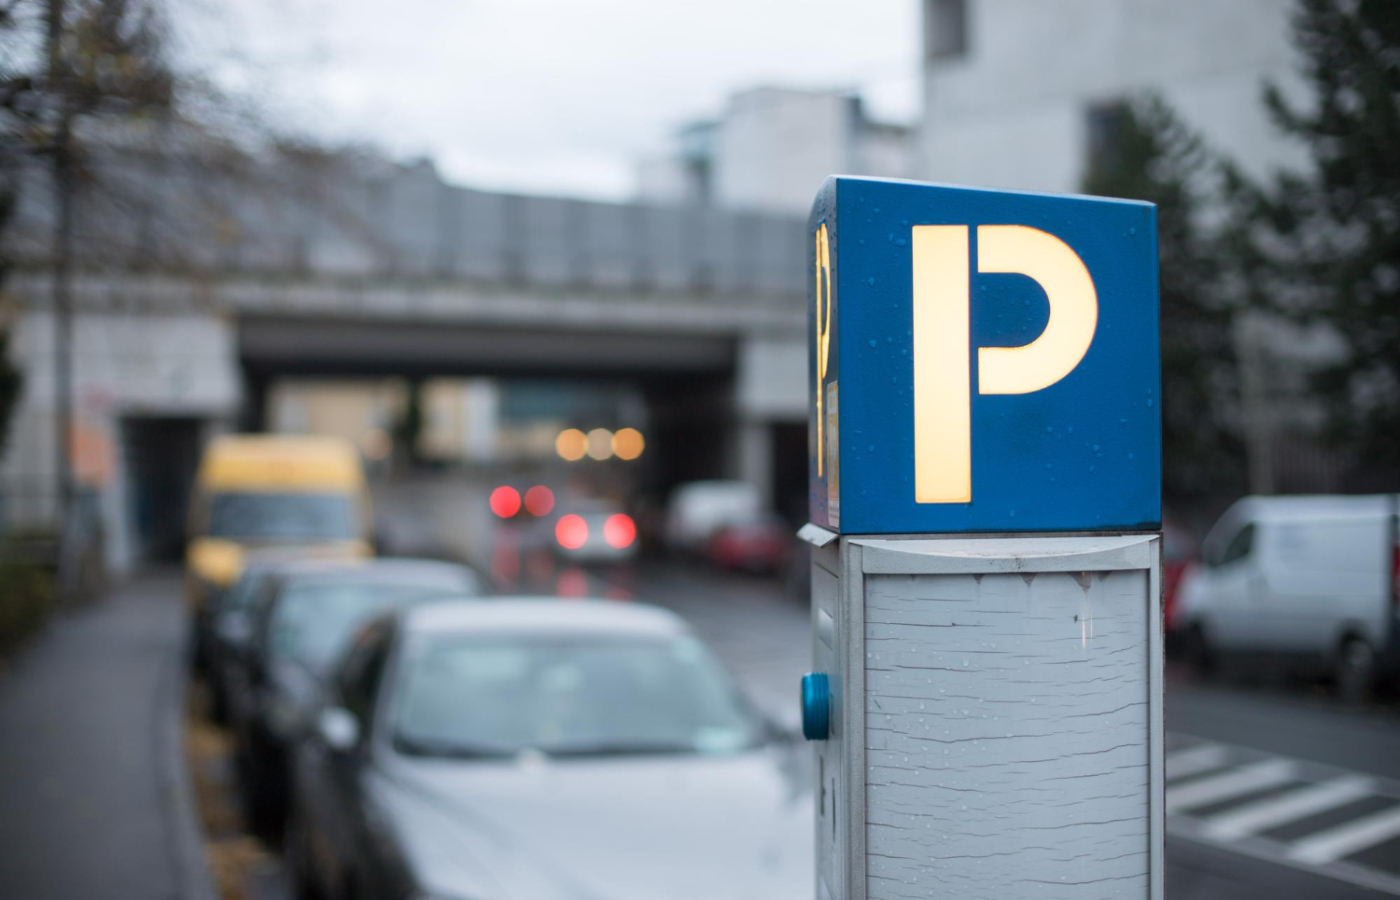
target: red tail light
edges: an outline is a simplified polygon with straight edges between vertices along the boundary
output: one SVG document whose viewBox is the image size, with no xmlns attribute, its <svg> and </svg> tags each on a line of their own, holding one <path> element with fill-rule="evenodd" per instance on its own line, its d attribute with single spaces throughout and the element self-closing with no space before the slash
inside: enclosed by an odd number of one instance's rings
<svg viewBox="0 0 1400 900">
<path fill-rule="evenodd" d="M 608 544 L 616 549 L 625 549 L 633 543 L 636 537 L 636 525 L 630 516 L 620 513 L 610 516 L 604 523 L 604 537 Z"/>
<path fill-rule="evenodd" d="M 581 516 L 574 514 L 563 515 L 557 522 L 555 529 L 557 542 L 566 549 L 575 550 L 583 546 L 588 541 L 589 528 L 587 522 Z"/>
<path fill-rule="evenodd" d="M 489 500 L 489 504 L 493 513 L 502 518 L 510 518 L 517 514 L 521 507 L 521 498 L 519 492 L 509 486 L 503 485 L 492 491 Z"/>
<path fill-rule="evenodd" d="M 1392 603 L 1400 611 L 1400 543 L 1392 548 L 1391 581 Z"/>
<path fill-rule="evenodd" d="M 524 496 L 524 506 L 531 515 L 542 517 L 548 514 L 553 508 L 555 504 L 554 493 L 547 487 L 543 485 L 535 485 L 527 490 Z"/>
</svg>

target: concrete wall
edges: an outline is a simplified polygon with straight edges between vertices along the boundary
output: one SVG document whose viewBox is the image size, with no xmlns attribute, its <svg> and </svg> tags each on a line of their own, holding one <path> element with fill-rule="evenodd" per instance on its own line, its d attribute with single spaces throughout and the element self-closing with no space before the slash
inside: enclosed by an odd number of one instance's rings
<svg viewBox="0 0 1400 900">
<path fill-rule="evenodd" d="M 644 160 L 636 167 L 638 196 L 647 201 L 670 203 L 704 203 L 724 209 L 764 211 L 805 217 L 816 191 L 826 177 L 835 174 L 862 174 L 889 177 L 908 177 L 913 170 L 913 138 L 904 126 L 875 123 L 866 118 L 859 99 L 848 92 L 761 87 L 742 91 L 731 96 L 720 119 L 713 123 L 699 123 L 681 132 L 670 152 Z M 696 176 L 701 171 L 708 172 L 705 181 Z"/>
<path fill-rule="evenodd" d="M 158 314 L 134 310 L 84 314 L 75 318 L 73 332 L 74 474 L 81 484 L 99 491 L 108 544 L 108 563 L 118 570 L 128 568 L 134 559 L 122 423 L 129 418 L 160 417 L 195 419 L 214 427 L 231 421 L 241 398 L 234 329 L 222 317 L 204 314 Z M 53 524 L 56 437 L 52 315 L 34 310 L 19 316 L 11 351 L 26 380 L 7 449 L 0 461 L 0 527 Z"/>
<path fill-rule="evenodd" d="M 850 97 L 832 93 L 805 92 L 760 88 L 735 95 L 726 110 L 716 144 L 714 184 L 716 204 L 724 207 L 805 212 L 822 181 L 829 175 L 850 169 L 856 106 Z"/>
<path fill-rule="evenodd" d="M 967 44 L 964 54 L 935 58 L 924 64 L 925 114 L 920 140 L 919 177 L 940 181 L 1054 191 L 1077 191 L 1089 156 L 1087 126 L 1090 108 L 1148 90 L 1158 91 L 1212 145 L 1257 172 L 1301 160 L 1299 148 L 1285 144 L 1268 121 L 1260 99 L 1263 79 L 1274 79 L 1293 92 L 1299 89 L 1287 29 L 1291 4 L 1275 0 L 972 0 L 965 0 Z M 947 0 L 925 0 L 926 14 Z M 937 35 L 925 36 L 931 54 Z"/>
<path fill-rule="evenodd" d="M 741 293 L 793 299 L 805 294 L 805 246 L 802 217 L 640 204 L 617 204 L 477 191 L 442 182 L 430 164 L 394 165 L 335 160 L 314 165 L 296 160 L 266 162 L 255 174 L 211 173 L 201 179 L 173 164 L 110 150 L 111 158 L 97 156 L 93 166 L 103 178 L 120 171 L 123 190 L 139 195 L 159 192 L 159 202 L 131 207 L 113 205 L 99 192 L 78 196 L 76 252 L 84 269 L 137 270 L 213 276 L 259 275 L 392 281 L 501 283 L 643 292 Z M 41 268 L 47 256 L 50 221 L 43 171 L 26 171 L 18 214 L 5 239 L 22 266 Z"/>
</svg>

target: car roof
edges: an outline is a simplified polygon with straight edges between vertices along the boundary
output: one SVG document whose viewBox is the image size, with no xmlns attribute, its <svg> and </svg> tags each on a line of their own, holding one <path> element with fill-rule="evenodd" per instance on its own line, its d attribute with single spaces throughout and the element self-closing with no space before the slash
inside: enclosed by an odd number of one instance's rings
<svg viewBox="0 0 1400 900">
<path fill-rule="evenodd" d="M 426 635 L 461 633 L 497 633 L 555 635 L 602 635 L 622 637 L 674 637 L 690 632 L 684 620 L 669 611 L 651 605 L 596 599 L 566 600 L 550 597 L 502 597 L 446 602 L 403 610 L 397 614 L 407 633 Z"/>
<path fill-rule="evenodd" d="M 1239 512 L 1253 520 L 1276 521 L 1298 521 L 1337 518 L 1353 518 L 1359 516 L 1378 516 L 1388 514 L 1394 510 L 1392 495 L 1296 495 L 1292 496 L 1250 496 L 1239 501 Z"/>
</svg>

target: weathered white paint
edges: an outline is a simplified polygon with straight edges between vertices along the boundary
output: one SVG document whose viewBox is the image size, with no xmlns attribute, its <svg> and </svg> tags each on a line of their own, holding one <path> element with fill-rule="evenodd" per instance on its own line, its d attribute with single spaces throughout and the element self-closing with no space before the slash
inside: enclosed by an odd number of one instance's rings
<svg viewBox="0 0 1400 900">
<path fill-rule="evenodd" d="M 973 898 L 1149 896 L 1149 722 L 1148 571 L 1137 569 L 1102 572 L 973 575 L 874 575 L 866 581 L 867 896 L 873 899 L 936 895 Z"/>
</svg>

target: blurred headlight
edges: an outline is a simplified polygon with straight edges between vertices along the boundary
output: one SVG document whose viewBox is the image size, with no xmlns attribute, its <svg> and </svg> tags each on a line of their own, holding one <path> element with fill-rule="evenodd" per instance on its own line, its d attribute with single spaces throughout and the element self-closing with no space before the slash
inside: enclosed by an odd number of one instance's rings
<svg viewBox="0 0 1400 900">
<path fill-rule="evenodd" d="M 201 580 L 222 588 L 227 587 L 237 578 L 243 568 L 243 548 L 232 542 L 218 539 L 202 538 L 195 541 L 190 547 L 187 558 L 189 571 Z"/>
</svg>

